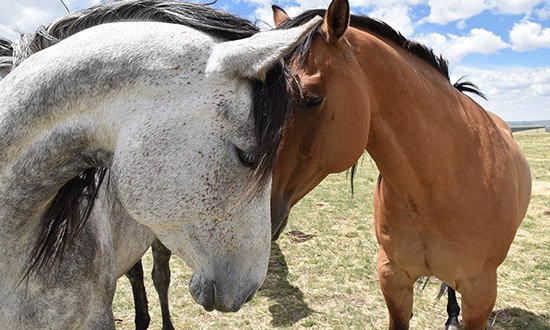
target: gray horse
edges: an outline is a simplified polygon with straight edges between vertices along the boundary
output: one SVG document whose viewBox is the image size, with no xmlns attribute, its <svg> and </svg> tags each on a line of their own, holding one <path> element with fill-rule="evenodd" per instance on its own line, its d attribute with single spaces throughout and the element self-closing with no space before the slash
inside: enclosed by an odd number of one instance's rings
<svg viewBox="0 0 550 330">
<path fill-rule="evenodd" d="M 269 181 L 281 131 L 288 111 L 282 68 L 278 62 L 318 21 L 291 31 L 257 32 L 248 22 L 201 5 L 186 4 L 178 15 L 183 25 L 155 22 L 160 15 L 143 15 L 143 9 L 167 10 L 180 2 L 140 1 L 123 2 L 140 22 L 107 23 L 112 4 L 100 6 L 80 14 L 93 19 L 73 20 L 73 25 L 63 25 L 63 19 L 41 32 L 43 42 L 38 49 L 31 49 L 35 38 L 27 36 L 17 45 L 16 52 L 27 51 L 34 54 L 23 60 L 0 82 L 0 165 L 0 322 L 4 327 L 22 329 L 51 328 L 114 328 L 112 302 L 116 280 L 137 261 L 156 236 L 194 269 L 189 289 L 195 300 L 208 310 L 237 311 L 263 283 L 267 269 L 270 236 Z"/>
</svg>

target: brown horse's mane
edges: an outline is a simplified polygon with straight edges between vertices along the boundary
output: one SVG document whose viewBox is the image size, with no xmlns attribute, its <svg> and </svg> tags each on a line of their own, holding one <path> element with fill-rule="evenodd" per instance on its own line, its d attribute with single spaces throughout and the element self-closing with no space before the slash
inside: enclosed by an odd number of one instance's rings
<svg viewBox="0 0 550 330">
<path fill-rule="evenodd" d="M 378 36 L 389 40 L 428 64 L 450 81 L 448 62 L 442 55 L 436 55 L 432 49 L 415 41 L 408 39 L 385 22 L 365 16 L 350 15 L 350 26 L 366 31 L 370 32 Z M 302 25 L 311 19 L 316 16 L 325 17 L 326 10 L 321 9 L 311 10 L 302 13 L 296 17 L 287 20 L 278 28 L 286 29 Z M 295 49 L 289 56 L 291 57 L 298 56 L 298 60 L 303 63 L 309 51 L 314 35 L 320 30 L 317 28 L 299 45 Z M 453 85 L 457 90 L 464 92 L 469 92 L 477 95 L 483 98 L 486 98 L 476 85 L 461 78 Z"/>
</svg>

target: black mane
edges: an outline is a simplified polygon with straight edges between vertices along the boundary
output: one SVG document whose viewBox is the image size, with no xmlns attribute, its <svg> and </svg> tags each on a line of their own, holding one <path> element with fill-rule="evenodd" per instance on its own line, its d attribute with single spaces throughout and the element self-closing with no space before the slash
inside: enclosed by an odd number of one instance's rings
<svg viewBox="0 0 550 330">
<path fill-rule="evenodd" d="M 13 48 L 11 42 L 8 40 L 0 38 L 0 56 L 12 56 L 13 54 Z"/>
<path fill-rule="evenodd" d="M 22 35 L 19 42 L 10 44 L 0 40 L 0 68 L 5 67 L 13 68 L 32 54 L 55 44 L 61 40 L 87 28 L 105 23 L 125 21 L 156 21 L 184 25 L 209 34 L 221 40 L 235 40 L 245 38 L 259 32 L 259 28 L 251 22 L 229 13 L 214 9 L 207 5 L 187 3 L 170 0 L 126 0 L 102 4 L 79 12 L 68 14 L 34 33 Z M 108 169 L 97 167 L 88 169 L 64 185 L 59 191 L 42 217 L 42 229 L 25 268 L 23 279 L 32 273 L 37 273 L 43 266 L 52 265 L 52 261 L 61 260 L 67 242 L 75 237 L 88 219 L 100 186 Z M 249 185 L 249 192 L 253 193 L 266 185 L 272 172 L 282 132 L 286 124 L 290 111 L 290 97 L 288 93 L 284 64 L 280 62 L 268 72 L 265 81 L 253 81 L 253 90 L 252 111 L 255 121 L 255 128 L 257 147 L 252 179 Z"/>
<path fill-rule="evenodd" d="M 417 42 L 407 39 L 400 33 L 384 22 L 365 16 L 350 15 L 350 26 L 370 32 L 376 35 L 389 40 L 425 62 L 431 66 L 450 81 L 448 62 L 442 55 L 438 56 L 428 47 Z M 278 28 L 286 29 L 302 25 L 311 19 L 316 16 L 325 17 L 326 10 L 322 9 L 310 10 L 302 13 L 296 17 L 286 21 Z M 305 57 L 309 51 L 313 37 L 318 29 L 309 34 L 307 38 L 296 48 L 290 56 L 297 55 L 299 60 L 305 60 Z M 460 78 L 453 86 L 461 92 L 469 92 L 485 98 L 485 96 L 472 82 L 464 81 Z"/>
</svg>

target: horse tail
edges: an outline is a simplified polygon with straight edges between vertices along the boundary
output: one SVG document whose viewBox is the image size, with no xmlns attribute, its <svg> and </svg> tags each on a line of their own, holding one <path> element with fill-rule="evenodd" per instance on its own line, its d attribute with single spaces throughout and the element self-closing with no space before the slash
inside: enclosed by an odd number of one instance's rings
<svg viewBox="0 0 550 330">
<path fill-rule="evenodd" d="M 441 298 L 446 292 L 448 288 L 448 285 L 446 283 L 442 282 L 440 286 L 440 288 L 437 296 L 436 297 L 436 301 L 439 301 Z"/>
<path fill-rule="evenodd" d="M 41 229 L 37 240 L 25 265 L 22 278 L 20 283 L 32 273 L 36 274 L 46 265 L 52 269 L 54 264 L 60 264 L 63 258 L 63 255 L 67 247 L 81 231 L 89 217 L 99 190 L 108 169 L 100 167 L 96 168 L 92 167 L 85 170 L 61 187 L 41 218 Z"/>
<path fill-rule="evenodd" d="M 349 174 L 350 181 L 351 195 L 351 200 L 353 200 L 355 195 L 355 184 L 354 180 L 357 173 L 358 165 L 359 165 L 359 161 L 358 159 L 346 173 L 346 177 L 348 177 Z M 361 158 L 364 159 L 364 158 L 365 157 Z M 362 165 L 362 160 L 361 163 Z"/>
<path fill-rule="evenodd" d="M 347 177 L 349 173 L 350 182 L 351 194 L 351 199 L 353 199 L 354 198 L 355 188 L 354 180 L 356 175 L 358 162 L 355 162 L 351 168 L 347 171 L 346 175 Z"/>
<path fill-rule="evenodd" d="M 417 281 L 417 291 L 418 289 L 421 293 L 424 290 L 432 277 L 430 276 L 426 277 L 420 277 Z"/>
<path fill-rule="evenodd" d="M 421 292 L 425 289 L 427 285 L 432 278 L 432 276 L 427 276 L 429 277 L 421 277 L 417 282 L 417 289 Z M 441 282 L 440 288 L 435 300 L 436 300 L 436 302 L 440 300 L 442 296 L 447 292 L 448 286 L 445 282 Z"/>
<path fill-rule="evenodd" d="M 464 76 L 460 78 L 453 85 L 456 89 L 463 93 L 468 92 L 479 96 L 486 100 L 488 100 L 486 96 L 478 87 L 478 86 L 473 83 L 469 81 L 463 80 L 467 77 Z"/>
</svg>

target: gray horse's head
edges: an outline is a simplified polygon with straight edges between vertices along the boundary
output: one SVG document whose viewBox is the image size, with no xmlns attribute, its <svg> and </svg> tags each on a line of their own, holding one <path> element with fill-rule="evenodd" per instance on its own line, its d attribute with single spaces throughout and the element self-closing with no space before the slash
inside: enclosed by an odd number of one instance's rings
<svg viewBox="0 0 550 330">
<path fill-rule="evenodd" d="M 194 299 L 208 310 L 237 311 L 262 284 L 266 275 L 269 256 L 271 231 L 270 216 L 270 172 L 274 159 L 269 160 L 267 153 L 270 149 L 276 152 L 277 146 L 260 146 L 256 137 L 258 124 L 251 111 L 257 105 L 252 104 L 254 90 L 259 86 L 251 81 L 263 81 L 271 68 L 317 23 L 313 23 L 298 30 L 261 32 L 249 38 L 221 43 L 211 47 L 197 47 L 196 51 L 209 52 L 196 58 L 208 59 L 189 62 L 187 69 L 205 74 L 178 76 L 174 75 L 171 86 L 177 87 L 169 94 L 165 85 L 158 88 L 146 83 L 139 94 L 164 95 L 154 99 L 148 98 L 147 111 L 136 115 L 130 124 L 124 125 L 119 133 L 111 169 L 111 180 L 122 205 L 133 218 L 151 228 L 162 242 L 190 265 L 195 270 L 189 286 Z M 178 86 L 186 86 L 186 97 L 176 96 Z M 263 174 L 257 169 L 263 166 L 269 169 L 264 180 L 256 179 Z M 284 79 L 282 70 L 277 78 Z M 255 182 L 255 187 L 250 186 L 250 181 Z"/>
</svg>

